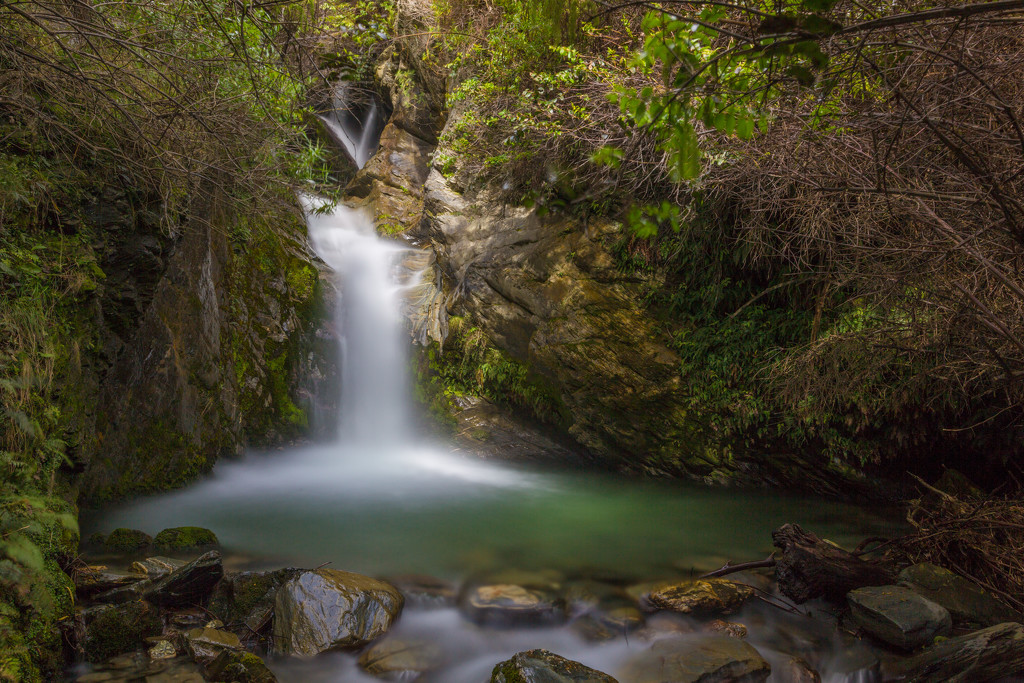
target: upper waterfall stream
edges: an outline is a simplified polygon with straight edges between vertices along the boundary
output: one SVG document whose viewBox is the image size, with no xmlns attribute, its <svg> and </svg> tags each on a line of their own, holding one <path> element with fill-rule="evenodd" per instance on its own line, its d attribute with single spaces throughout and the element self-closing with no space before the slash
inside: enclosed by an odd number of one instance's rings
<svg viewBox="0 0 1024 683">
<path fill-rule="evenodd" d="M 139 500 L 95 516 L 87 525 L 105 531 L 124 525 L 153 533 L 170 526 L 196 525 L 214 529 L 224 548 L 229 567 L 323 566 L 376 575 L 427 574 L 458 582 L 476 572 L 499 569 L 550 570 L 564 577 L 602 575 L 644 580 L 691 575 L 693 568 L 706 571 L 727 562 L 764 558 L 769 550 L 772 528 L 795 521 L 841 544 L 889 530 L 885 521 L 853 506 L 771 493 L 710 489 L 682 483 L 645 481 L 581 471 L 542 471 L 472 459 L 454 447 L 416 433 L 408 369 L 409 335 L 398 311 L 403 290 L 416 284 L 419 274 L 403 266 L 404 246 L 379 238 L 367 217 L 344 206 L 325 210 L 317 199 L 305 198 L 310 236 L 317 253 L 336 272 L 339 304 L 335 324 L 343 362 L 339 435 L 335 441 L 246 454 L 242 459 L 221 461 L 209 477 L 185 490 Z M 482 629 L 462 619 L 454 608 L 427 609 L 410 605 L 396 628 L 395 636 L 436 640 L 450 662 L 440 679 L 450 683 L 481 683 L 495 663 L 527 648 L 544 647 L 608 672 L 645 644 L 621 637 L 606 643 L 590 642 L 568 626 L 537 629 Z M 354 655 L 337 653 L 308 662 L 278 661 L 271 663 L 281 681 L 377 681 L 358 669 Z M 763 605 L 752 605 L 734 618 L 752 625 L 769 623 L 773 634 L 791 618 Z M 777 640 L 755 631 L 749 641 L 771 653 L 779 646 Z M 821 627 L 821 641 L 832 649 L 828 628 Z M 824 651 L 825 673 L 836 652 Z"/>
</svg>

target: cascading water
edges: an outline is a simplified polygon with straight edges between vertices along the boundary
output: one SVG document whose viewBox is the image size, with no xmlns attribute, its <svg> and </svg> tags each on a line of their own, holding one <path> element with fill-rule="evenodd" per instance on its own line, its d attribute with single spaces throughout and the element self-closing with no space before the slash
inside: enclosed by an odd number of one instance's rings
<svg viewBox="0 0 1024 683">
<path fill-rule="evenodd" d="M 370 100 L 364 120 L 360 120 L 353 110 L 351 103 L 347 101 L 345 84 L 339 84 L 335 89 L 332 98 L 332 111 L 319 116 L 337 142 L 345 149 L 357 168 L 362 168 L 374 153 L 380 132 L 378 120 L 378 105 L 375 99 Z"/>
<path fill-rule="evenodd" d="M 323 204 L 307 197 L 305 203 L 310 236 L 318 255 L 335 270 L 340 280 L 340 294 L 335 318 L 341 342 L 342 375 L 341 438 L 346 442 L 365 443 L 372 442 L 405 443 L 410 441 L 406 352 L 407 340 L 400 317 L 398 299 L 403 283 L 397 280 L 401 258 L 406 251 L 395 243 L 379 239 L 372 224 L 365 215 L 341 205 L 328 212 L 319 212 Z"/>
<path fill-rule="evenodd" d="M 868 535 L 890 535 L 888 526 L 852 507 L 769 494 L 691 488 L 580 473 L 537 473 L 463 457 L 450 445 L 429 443 L 412 428 L 407 356 L 410 340 L 399 313 L 402 294 L 418 283 L 415 252 L 377 236 L 368 217 L 346 207 L 326 207 L 319 199 L 303 197 L 312 241 L 318 254 L 336 272 L 339 297 L 336 324 L 342 359 L 341 430 L 334 442 L 291 447 L 283 452 L 252 453 L 240 461 L 219 463 L 212 476 L 187 490 L 144 500 L 106 513 L 94 524 L 105 531 L 123 525 L 155 532 L 167 527 L 193 524 L 214 529 L 228 553 L 261 559 L 255 566 L 322 565 L 371 574 L 428 573 L 457 581 L 481 569 L 520 567 L 575 573 L 598 570 L 647 580 L 681 575 L 677 567 L 715 568 L 726 558 L 759 557 L 772 529 L 786 522 L 799 522 L 839 542 Z M 459 683 L 484 681 L 495 663 L 525 649 L 544 647 L 608 672 L 648 644 L 621 637 L 608 643 L 591 643 L 568 627 L 526 630 L 486 630 L 467 622 L 455 608 L 405 610 L 394 637 L 440 643 L 448 663 L 440 680 Z M 769 659 L 789 650 L 777 632 L 787 617 L 798 638 L 817 637 L 826 649 L 835 637 L 831 626 L 816 626 L 804 617 L 781 616 L 754 604 L 734 618 L 773 626 L 752 631 L 749 640 Z M 370 681 L 351 655 L 335 654 L 309 662 L 281 661 L 273 665 L 281 681 Z M 375 141 L 366 134 L 375 127 L 368 125 L 343 131 L 357 164 L 364 164 Z M 822 671 L 829 681 L 854 681 L 840 667 L 826 664 Z"/>
</svg>

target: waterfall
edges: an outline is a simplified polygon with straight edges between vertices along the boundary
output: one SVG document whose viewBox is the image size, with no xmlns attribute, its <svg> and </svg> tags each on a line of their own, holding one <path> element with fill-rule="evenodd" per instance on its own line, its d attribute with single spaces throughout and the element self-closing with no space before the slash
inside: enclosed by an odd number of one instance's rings
<svg viewBox="0 0 1024 683">
<path fill-rule="evenodd" d="M 309 232 L 316 252 L 336 272 L 340 294 L 335 318 L 342 358 L 341 439 L 347 442 L 399 443 L 411 439 L 406 349 L 410 340 L 400 316 L 400 299 L 405 289 L 416 284 L 417 274 L 402 268 L 403 258 L 411 251 L 397 243 L 378 238 L 371 220 L 363 213 L 344 206 L 325 211 L 318 200 L 304 198 Z"/>
<path fill-rule="evenodd" d="M 361 169 L 373 154 L 377 145 L 379 132 L 378 127 L 378 103 L 372 99 L 365 115 L 365 121 L 360 121 L 350 104 L 346 102 L 346 90 L 343 83 L 336 88 L 332 100 L 333 110 L 327 114 L 318 116 L 338 143 L 343 147 L 357 167 Z"/>
</svg>

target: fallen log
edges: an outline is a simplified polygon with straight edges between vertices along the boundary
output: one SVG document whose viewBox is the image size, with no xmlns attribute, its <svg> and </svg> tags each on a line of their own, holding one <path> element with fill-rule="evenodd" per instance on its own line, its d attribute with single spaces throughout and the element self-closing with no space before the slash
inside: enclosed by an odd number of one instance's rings
<svg viewBox="0 0 1024 683">
<path fill-rule="evenodd" d="M 897 578 L 895 567 L 883 561 L 867 561 L 824 540 L 794 524 L 787 524 L 775 530 L 772 534 L 774 544 L 781 552 L 775 563 L 776 578 L 781 593 L 798 604 L 814 598 L 823 597 L 836 602 L 843 601 L 850 590 L 862 587 L 894 584 Z"/>
</svg>

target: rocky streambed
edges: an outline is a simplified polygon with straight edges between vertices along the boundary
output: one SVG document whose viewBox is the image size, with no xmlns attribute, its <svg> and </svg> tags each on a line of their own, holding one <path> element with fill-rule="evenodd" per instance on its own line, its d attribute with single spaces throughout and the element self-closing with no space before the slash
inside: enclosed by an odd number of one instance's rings
<svg viewBox="0 0 1024 683">
<path fill-rule="evenodd" d="M 68 636 L 78 662 L 68 673 L 68 680 L 80 683 L 144 681 L 148 683 L 399 680 L 429 682 L 493 681 L 665 683 L 784 681 L 972 681 L 1019 680 L 1024 673 L 1024 629 L 1018 616 L 976 585 L 942 567 L 922 563 L 903 568 L 888 586 L 865 586 L 796 604 L 792 599 L 795 579 L 784 563 L 793 551 L 782 546 L 779 563 L 708 578 L 683 569 L 653 577 L 601 570 L 525 570 L 508 567 L 475 572 L 458 581 L 423 575 L 372 577 L 331 566 L 250 570 L 254 559 L 223 555 L 212 532 L 189 527 L 165 530 L 154 538 L 125 528 L 93 540 L 75 579 L 81 605 Z"/>
</svg>

